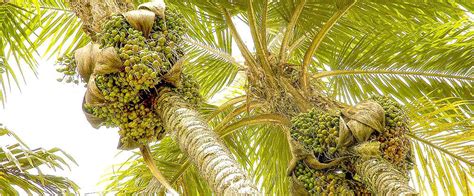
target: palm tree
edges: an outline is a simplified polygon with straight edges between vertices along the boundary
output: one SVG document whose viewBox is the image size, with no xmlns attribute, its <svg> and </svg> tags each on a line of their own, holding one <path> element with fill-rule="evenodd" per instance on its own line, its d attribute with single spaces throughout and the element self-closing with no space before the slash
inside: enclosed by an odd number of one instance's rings
<svg viewBox="0 0 474 196">
<path fill-rule="evenodd" d="M 287 136 L 290 118 L 313 107 L 325 109 L 343 107 L 347 104 L 354 104 L 374 94 L 389 94 L 406 107 L 411 120 L 411 131 L 408 135 L 413 143 L 416 160 L 414 180 L 418 182 L 417 187 L 421 192 L 437 193 L 439 185 L 448 193 L 461 192 L 469 195 L 473 177 L 468 168 L 473 167 L 472 146 L 472 118 L 469 114 L 472 110 L 472 92 L 473 70 L 470 64 L 472 60 L 472 20 L 469 16 L 473 7 L 470 3 L 437 1 L 418 3 L 403 1 L 315 1 L 308 0 L 273 2 L 263 1 L 220 1 L 204 2 L 198 1 L 168 2 L 168 6 L 181 10 L 190 27 L 186 39 L 188 43 L 185 71 L 200 80 L 202 94 L 208 99 L 238 78 L 244 78 L 239 87 L 245 92 L 218 107 L 208 105 L 200 110 L 242 166 L 254 176 L 254 181 L 262 185 L 262 191 L 268 193 L 287 194 L 289 185 L 285 170 L 291 158 Z M 165 139 L 151 148 L 160 169 L 180 191 L 208 193 L 210 188 L 201 179 L 184 155 L 177 151 L 177 144 L 170 140 Z M 64 31 L 76 36 L 67 49 L 85 45 L 89 41 L 78 28 L 80 23 L 63 4 L 49 2 L 37 8 L 55 16 L 42 15 L 48 22 L 36 43 L 43 43 L 53 34 L 61 35 Z M 140 167 L 145 167 L 133 157 L 132 161 L 124 163 L 130 169 L 112 174 L 109 190 L 156 191 L 160 186 Z M 235 27 L 236 18 L 250 28 L 253 44 L 244 44 L 241 31 Z M 232 42 L 237 45 L 244 62 L 237 61 L 232 55 Z M 295 77 L 297 84 L 283 71 L 289 68 L 296 71 Z M 95 32 L 97 25 L 84 25 L 85 33 Z M 92 12 L 87 16 L 99 15 L 105 12 Z M 134 181 L 122 181 L 128 177 L 133 177 Z M 127 10 L 130 4 L 120 4 Z M 83 14 L 83 23 L 89 21 Z M 173 113 L 171 108 L 163 112 Z M 426 178 L 431 183 L 422 183 Z M 143 2 L 134 1 L 135 5 Z"/>
<path fill-rule="evenodd" d="M 42 148 L 31 149 L 13 132 L 4 127 L 0 123 L 0 136 L 4 139 L 8 138 L 13 139 L 14 143 L 6 145 L 1 145 L 0 154 L 1 161 L 0 164 L 0 193 L 3 195 L 18 195 L 22 192 L 17 191 L 20 190 L 28 194 L 54 194 L 58 195 L 63 194 L 78 194 L 79 187 L 73 182 L 67 178 L 43 173 L 41 169 L 43 167 L 47 167 L 51 169 L 64 169 L 64 167 L 70 168 L 68 162 L 70 161 L 76 164 L 73 158 L 60 149 L 56 148 L 47 150 Z"/>
</svg>

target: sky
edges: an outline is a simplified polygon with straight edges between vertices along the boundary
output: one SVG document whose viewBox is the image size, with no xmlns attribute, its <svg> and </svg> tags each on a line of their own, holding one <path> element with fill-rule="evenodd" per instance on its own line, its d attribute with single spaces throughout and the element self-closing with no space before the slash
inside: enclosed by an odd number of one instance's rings
<svg viewBox="0 0 474 196">
<path fill-rule="evenodd" d="M 121 159 L 114 159 L 114 156 L 119 152 L 116 148 L 118 139 L 118 135 L 115 129 L 111 129 L 101 128 L 97 130 L 91 127 L 85 118 L 82 112 L 81 106 L 85 88 L 81 85 L 66 84 L 57 82 L 56 79 L 59 75 L 55 70 L 53 65 L 54 61 L 44 61 L 40 63 L 38 71 L 38 79 L 27 75 L 27 85 L 22 85 L 22 93 L 13 87 L 12 93 L 7 93 L 7 100 L 6 107 L 0 111 L 0 120 L 6 127 L 13 131 L 32 149 L 42 147 L 47 149 L 57 147 L 62 149 L 74 157 L 78 164 L 78 167 L 71 162 L 71 171 L 60 172 L 76 182 L 82 189 L 82 193 L 92 192 L 101 190 L 96 184 L 104 173 L 104 171 L 114 163 L 118 163 Z"/>
</svg>

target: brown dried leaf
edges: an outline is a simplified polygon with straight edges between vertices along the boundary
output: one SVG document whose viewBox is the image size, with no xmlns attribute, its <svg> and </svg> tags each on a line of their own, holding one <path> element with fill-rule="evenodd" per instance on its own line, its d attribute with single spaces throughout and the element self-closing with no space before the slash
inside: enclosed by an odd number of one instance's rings
<svg viewBox="0 0 474 196">
<path fill-rule="evenodd" d="M 155 14 L 151 11 L 146 10 L 142 9 L 143 10 L 135 10 L 129 11 L 123 14 L 122 14 L 126 19 L 129 24 L 134 28 L 141 31 L 143 34 L 145 38 L 147 38 L 151 31 L 155 20 Z"/>
<path fill-rule="evenodd" d="M 105 49 L 101 50 L 97 58 L 97 62 L 95 67 L 94 70 L 94 74 L 105 74 L 112 73 L 120 71 L 123 66 L 122 62 L 114 47 L 110 47 Z"/>
<path fill-rule="evenodd" d="M 86 82 L 88 82 L 90 77 L 93 72 L 96 62 L 97 55 L 98 55 L 100 51 L 99 46 L 98 44 L 89 44 L 75 51 L 75 56 L 76 62 L 78 69 L 78 71 L 82 79 Z"/>
</svg>

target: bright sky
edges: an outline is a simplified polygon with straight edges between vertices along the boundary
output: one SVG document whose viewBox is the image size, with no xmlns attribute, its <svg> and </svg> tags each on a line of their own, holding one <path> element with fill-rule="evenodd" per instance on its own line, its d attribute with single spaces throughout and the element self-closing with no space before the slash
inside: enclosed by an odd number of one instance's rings
<svg viewBox="0 0 474 196">
<path fill-rule="evenodd" d="M 78 163 L 79 167 L 73 165 L 72 170 L 63 172 L 79 185 L 82 189 L 82 193 L 94 191 L 98 191 L 96 185 L 104 171 L 108 167 L 114 162 L 114 155 L 119 152 L 116 149 L 118 139 L 118 135 L 115 130 L 102 128 L 98 130 L 93 129 L 86 120 L 82 112 L 81 107 L 82 100 L 85 90 L 83 86 L 79 85 L 65 84 L 57 82 L 56 79 L 59 75 L 53 66 L 54 61 L 42 61 L 38 70 L 39 74 L 37 79 L 33 77 L 27 77 L 27 85 L 22 87 L 22 93 L 15 89 L 7 95 L 7 101 L 6 108 L 0 111 L 0 118 L 3 124 L 20 136 L 32 149 L 39 147 L 48 148 L 58 147 L 64 150 L 74 157 Z"/>
</svg>

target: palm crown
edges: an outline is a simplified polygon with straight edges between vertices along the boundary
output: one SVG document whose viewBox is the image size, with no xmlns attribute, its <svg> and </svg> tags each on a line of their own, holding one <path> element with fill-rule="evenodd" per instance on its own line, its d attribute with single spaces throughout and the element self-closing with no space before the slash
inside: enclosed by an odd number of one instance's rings
<svg viewBox="0 0 474 196">
<path fill-rule="evenodd" d="M 308 0 L 275 2 L 274 1 L 215 1 L 211 2 L 201 1 L 168 2 L 168 6 L 178 9 L 183 15 L 187 24 L 185 71 L 197 78 L 201 86 L 201 93 L 208 99 L 224 88 L 233 85 L 243 91 L 220 106 L 204 105 L 200 110 L 238 160 L 262 187 L 263 192 L 281 194 L 288 193 L 289 180 L 286 175 L 286 168 L 291 157 L 285 133 L 288 122 L 286 116 L 276 113 L 267 114 L 260 109 L 266 105 L 260 100 L 248 100 L 248 82 L 234 82 L 253 69 L 261 69 L 264 74 L 272 72 L 271 62 L 300 69 L 302 95 L 311 90 L 348 104 L 354 104 L 374 94 L 388 94 L 404 105 L 411 120 L 409 136 L 413 144 L 416 161 L 413 178 L 421 192 L 436 192 L 439 185 L 448 193 L 460 192 L 468 194 L 473 178 L 468 169 L 473 166 L 474 158 L 472 150 L 472 101 L 473 62 L 472 20 L 469 16 L 473 7 L 471 3 L 436 1 L 425 2 L 361 0 L 319 1 Z M 24 66 L 13 67 L 10 62 L 14 61 L 20 65 L 26 65 L 34 71 L 37 56 L 36 49 L 41 46 L 47 46 L 46 55 L 69 53 L 91 41 L 81 29 L 80 22 L 64 1 L 34 1 L 34 6 L 12 1 L 0 4 L 0 12 L 4 21 L 0 33 L 2 84 L 3 88 L 1 96 L 4 102 L 6 89 L 12 79 L 16 85 L 20 83 L 16 73 L 22 75 Z M 211 191 L 172 140 L 166 139 L 151 147 L 159 168 L 181 191 L 207 193 Z M 110 191 L 123 190 L 153 192 L 160 188 L 136 155 L 122 165 L 122 169 L 107 176 Z M 253 44 L 245 44 L 241 37 L 243 32 L 234 25 L 238 20 L 249 26 Z M 237 60 L 235 53 L 241 53 L 244 62 Z M 232 51 L 235 44 L 239 51 Z M 137 5 L 143 2 L 133 1 Z"/>
</svg>

